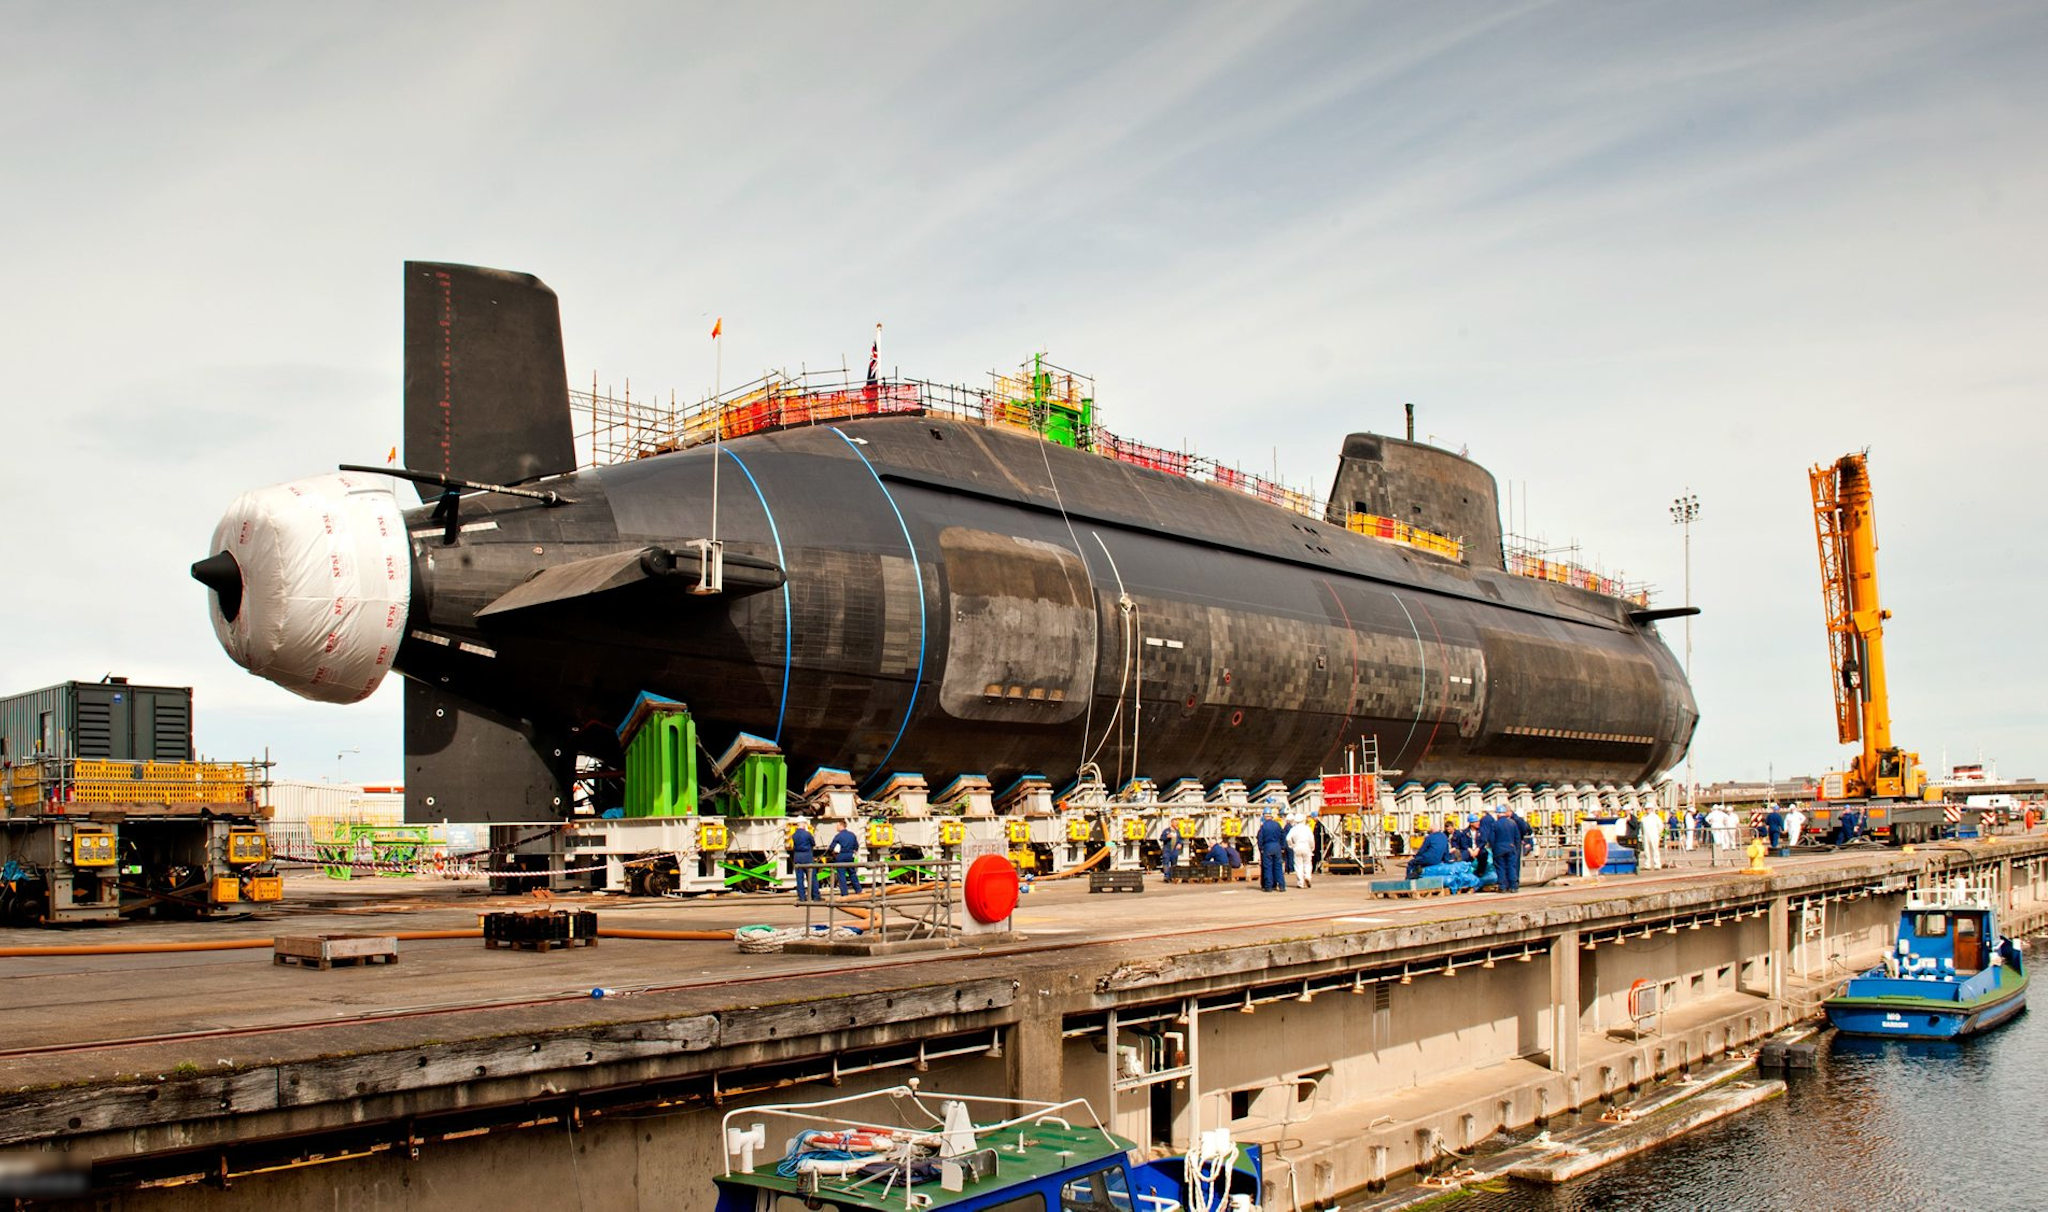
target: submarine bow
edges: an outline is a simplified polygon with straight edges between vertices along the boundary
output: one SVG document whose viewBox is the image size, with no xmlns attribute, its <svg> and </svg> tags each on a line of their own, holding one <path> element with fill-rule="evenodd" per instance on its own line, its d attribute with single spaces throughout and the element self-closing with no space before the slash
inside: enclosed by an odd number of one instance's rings
<svg viewBox="0 0 2048 1212">
<path fill-rule="evenodd" d="M 311 700 L 349 704 L 368 697 L 392 668 L 408 612 L 411 587 L 411 559 L 401 513 L 389 479 L 352 473 L 329 473 L 243 494 L 233 502 L 212 536 L 210 557 L 193 564 L 192 575 L 211 590 L 211 617 L 217 640 L 237 664 Z"/>
</svg>

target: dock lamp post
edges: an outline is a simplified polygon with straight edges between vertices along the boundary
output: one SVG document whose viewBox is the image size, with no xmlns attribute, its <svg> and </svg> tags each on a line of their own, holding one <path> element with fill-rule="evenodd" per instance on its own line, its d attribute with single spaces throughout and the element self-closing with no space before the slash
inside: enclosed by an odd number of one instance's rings
<svg viewBox="0 0 2048 1212">
<path fill-rule="evenodd" d="M 1684 606 L 1692 606 L 1690 582 L 1690 529 L 1701 513 L 1698 496 L 1688 489 L 1685 494 L 1675 499 L 1670 508 L 1673 524 L 1682 527 L 1684 546 Z M 1687 756 L 1687 800 L 1688 812 L 1694 807 L 1696 796 L 1692 750 L 1689 744 Z M 1684 669 L 1690 685 L 1690 664 L 1692 652 L 1692 632 L 1691 615 L 1685 617 L 1685 646 Z"/>
</svg>

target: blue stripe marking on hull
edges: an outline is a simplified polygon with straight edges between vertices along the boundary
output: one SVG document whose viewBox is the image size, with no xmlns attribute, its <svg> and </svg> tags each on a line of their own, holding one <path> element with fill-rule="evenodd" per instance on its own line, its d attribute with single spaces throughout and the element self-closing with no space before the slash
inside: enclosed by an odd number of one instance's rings
<svg viewBox="0 0 2048 1212">
<path fill-rule="evenodd" d="M 749 481 L 767 519 L 775 545 L 777 563 L 784 573 L 781 591 L 785 614 L 784 639 L 785 661 L 776 728 L 772 741 L 780 747 L 788 701 L 793 652 L 793 614 L 788 579 L 788 567 L 775 518 L 756 479 L 739 456 L 721 447 L 719 452 L 732 459 Z"/>
<path fill-rule="evenodd" d="M 830 427 L 841 438 L 869 471 L 897 519 L 911 556 L 913 572 L 916 578 L 920 625 L 919 654 L 917 670 L 902 723 L 890 747 L 866 781 L 871 782 L 881 779 L 912 718 L 922 680 L 926 656 L 928 630 L 924 586 L 918 553 L 905 520 L 891 493 L 858 444 L 836 427 Z"/>
</svg>

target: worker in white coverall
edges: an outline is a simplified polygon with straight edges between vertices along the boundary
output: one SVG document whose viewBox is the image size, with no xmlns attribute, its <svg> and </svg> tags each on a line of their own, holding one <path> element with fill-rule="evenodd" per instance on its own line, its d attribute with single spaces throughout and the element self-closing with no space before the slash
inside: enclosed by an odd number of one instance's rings
<svg viewBox="0 0 2048 1212">
<path fill-rule="evenodd" d="M 1301 888 L 1310 888 L 1315 833 L 1313 824 L 1306 819 L 1298 819 L 1289 826 L 1285 836 L 1286 843 L 1294 858 L 1294 869 Z"/>
<path fill-rule="evenodd" d="M 1715 851 L 1726 851 L 1734 849 L 1737 820 L 1734 813 L 1724 805 L 1717 805 L 1708 817 Z"/>
<path fill-rule="evenodd" d="M 1655 870 L 1663 868 L 1661 852 L 1664 828 L 1664 817 L 1658 809 L 1652 807 L 1644 810 L 1640 817 L 1641 853 L 1639 867 L 1643 869 Z"/>
<path fill-rule="evenodd" d="M 1784 815 L 1786 834 L 1785 844 L 1788 848 L 1797 846 L 1806 818 L 1804 813 L 1795 804 Z"/>
</svg>

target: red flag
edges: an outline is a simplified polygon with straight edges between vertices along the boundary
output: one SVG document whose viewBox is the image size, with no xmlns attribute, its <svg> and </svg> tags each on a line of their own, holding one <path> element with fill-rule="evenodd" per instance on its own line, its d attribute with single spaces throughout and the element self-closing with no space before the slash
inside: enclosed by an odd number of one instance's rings
<svg viewBox="0 0 2048 1212">
<path fill-rule="evenodd" d="M 722 317 L 717 318 L 711 331 L 711 336 L 714 340 L 720 338 L 722 334 Z"/>
</svg>

